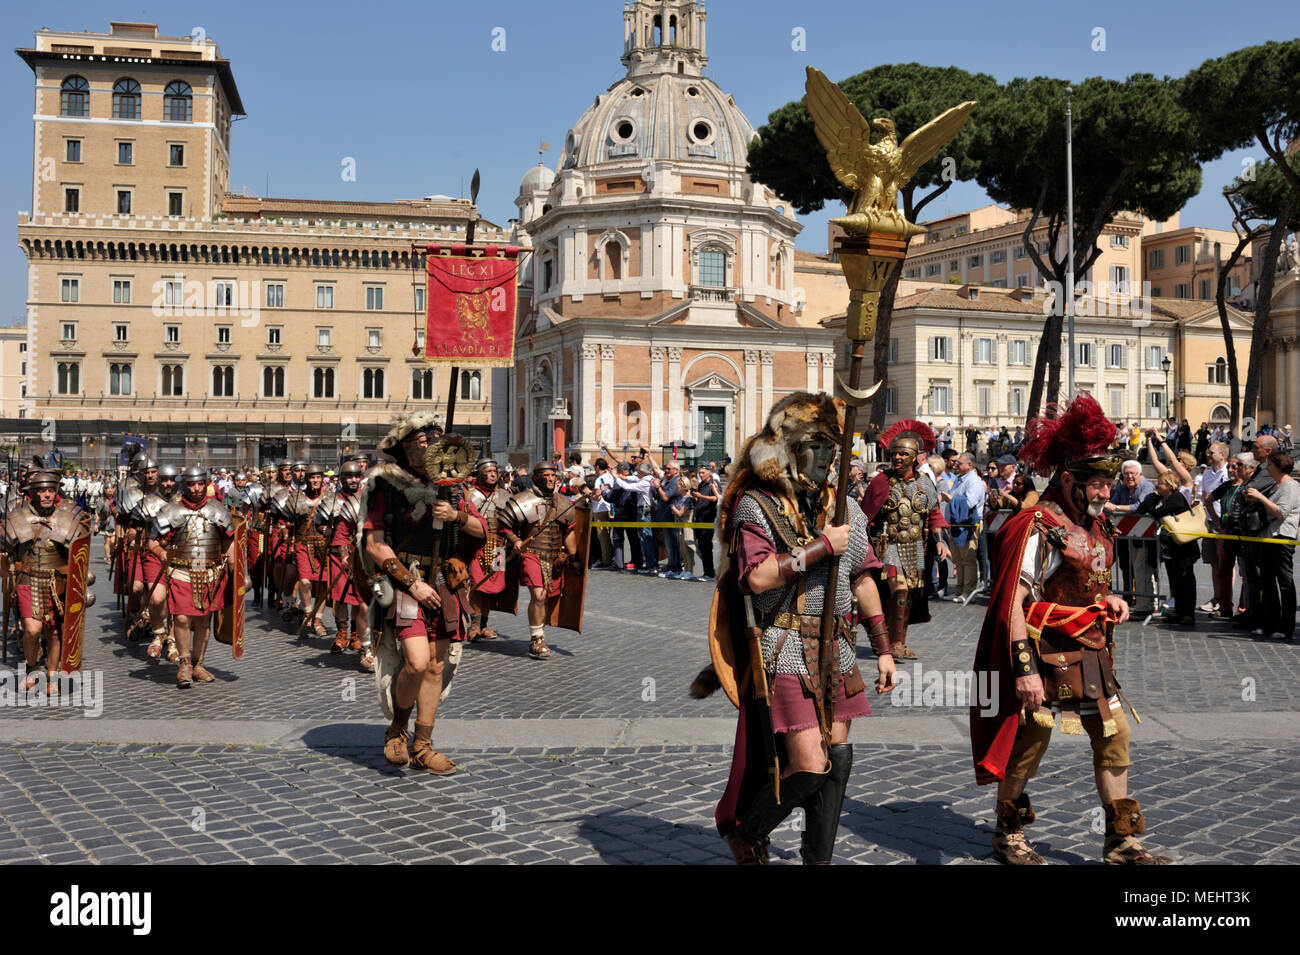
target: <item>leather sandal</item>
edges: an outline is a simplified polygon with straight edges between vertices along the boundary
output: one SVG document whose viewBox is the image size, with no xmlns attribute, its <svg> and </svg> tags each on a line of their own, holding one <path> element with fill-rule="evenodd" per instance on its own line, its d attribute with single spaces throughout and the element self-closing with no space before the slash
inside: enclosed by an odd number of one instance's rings
<svg viewBox="0 0 1300 955">
<path fill-rule="evenodd" d="M 192 678 L 195 683 L 208 684 L 215 682 L 215 677 L 199 662 L 193 663 L 192 674 Z"/>
<path fill-rule="evenodd" d="M 316 637 L 327 637 L 328 633 L 327 629 L 321 620 L 317 619 L 312 622 L 312 630 Z"/>
<path fill-rule="evenodd" d="M 354 652 L 360 651 L 362 646 L 359 635 L 356 631 L 352 631 L 349 643 L 349 649 Z"/>
<path fill-rule="evenodd" d="M 552 653 L 550 649 L 547 645 L 544 638 L 540 637 L 530 640 L 529 655 L 532 659 L 542 660 L 549 659 Z"/>
<path fill-rule="evenodd" d="M 165 654 L 168 662 L 174 664 L 178 662 L 180 656 L 176 641 L 173 637 L 168 636 L 164 641 Z"/>
<path fill-rule="evenodd" d="M 891 653 L 895 660 L 915 660 L 919 657 L 904 644 L 899 643 L 895 643 L 891 645 Z"/>
<path fill-rule="evenodd" d="M 148 658 L 155 661 L 159 659 L 162 653 L 163 639 L 160 635 L 155 634 L 147 647 L 146 654 Z"/>
<path fill-rule="evenodd" d="M 410 765 L 438 776 L 446 776 L 454 774 L 457 768 L 455 763 L 443 754 L 436 750 L 426 741 L 418 741 L 411 753 Z"/>
<path fill-rule="evenodd" d="M 373 673 L 375 666 L 375 658 L 372 646 L 363 646 L 361 649 L 361 654 L 359 662 L 362 669 Z"/>
<path fill-rule="evenodd" d="M 193 665 L 188 657 L 182 657 L 179 662 L 179 667 L 177 675 L 177 685 L 181 688 L 189 688 L 193 680 Z"/>
<path fill-rule="evenodd" d="M 398 766 L 405 766 L 411 761 L 407 743 L 409 736 L 406 730 L 390 725 L 385 734 L 384 754 L 387 761 L 391 764 Z"/>
<path fill-rule="evenodd" d="M 349 645 L 349 637 L 347 631 L 340 631 L 338 635 L 331 646 L 330 651 L 331 654 L 340 654 L 346 651 Z"/>
</svg>

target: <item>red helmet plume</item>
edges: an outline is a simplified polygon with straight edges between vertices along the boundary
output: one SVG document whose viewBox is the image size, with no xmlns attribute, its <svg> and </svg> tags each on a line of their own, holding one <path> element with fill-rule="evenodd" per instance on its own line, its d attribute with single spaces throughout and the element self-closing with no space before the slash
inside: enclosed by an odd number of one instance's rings
<svg viewBox="0 0 1300 955">
<path fill-rule="evenodd" d="M 912 419 L 905 419 L 897 422 L 880 434 L 878 442 L 882 448 L 888 449 L 895 438 L 902 436 L 912 436 L 917 440 L 926 454 L 931 453 L 937 446 L 937 438 L 932 429 L 923 422 Z"/>
<path fill-rule="evenodd" d="M 1019 451 L 1019 458 L 1042 476 L 1052 476 L 1058 468 L 1105 454 L 1115 439 L 1115 427 L 1096 400 L 1086 393 L 1079 393 L 1065 408 L 1064 413 L 1055 418 L 1037 417 L 1030 421 L 1026 430 L 1027 436 Z"/>
</svg>

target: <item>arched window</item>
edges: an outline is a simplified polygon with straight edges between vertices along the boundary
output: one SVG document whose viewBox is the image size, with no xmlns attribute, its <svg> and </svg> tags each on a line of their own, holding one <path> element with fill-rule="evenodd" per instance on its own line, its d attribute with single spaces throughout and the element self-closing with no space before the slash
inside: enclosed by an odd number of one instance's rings
<svg viewBox="0 0 1300 955">
<path fill-rule="evenodd" d="M 335 397 L 335 373 L 333 367 L 317 367 L 313 373 L 313 397 L 326 399 Z"/>
<path fill-rule="evenodd" d="M 61 116 L 89 116 L 89 84 L 83 77 L 74 75 L 66 78 L 61 85 Z"/>
<path fill-rule="evenodd" d="M 79 373 L 79 362 L 60 362 L 57 367 L 57 389 L 59 394 L 80 394 Z"/>
<path fill-rule="evenodd" d="M 113 89 L 112 116 L 117 119 L 136 120 L 141 119 L 141 88 L 138 82 L 130 78 L 123 78 L 116 82 Z"/>
<path fill-rule="evenodd" d="M 622 246 L 617 242 L 612 240 L 605 243 L 604 250 L 604 279 L 609 280 L 617 280 L 621 278 Z"/>
<path fill-rule="evenodd" d="M 232 397 L 234 393 L 233 386 L 233 366 L 213 366 L 212 387 L 212 396 L 217 397 Z"/>
<path fill-rule="evenodd" d="M 110 394 L 121 396 L 130 395 L 132 391 L 132 366 L 128 363 L 112 363 L 110 367 Z"/>
<path fill-rule="evenodd" d="M 285 369 L 281 366 L 266 366 L 263 372 L 263 397 L 284 397 L 285 391 Z"/>
<path fill-rule="evenodd" d="M 164 120 L 172 122 L 192 122 L 192 91 L 189 84 L 178 80 L 168 84 L 164 92 Z"/>
<path fill-rule="evenodd" d="M 712 287 L 726 287 L 726 253 L 720 250 L 712 249 L 707 249 L 699 251 L 698 262 L 698 285 Z"/>
<path fill-rule="evenodd" d="M 411 398 L 421 400 L 432 400 L 434 392 L 433 371 L 429 369 L 422 370 L 417 368 L 412 370 L 412 377 Z"/>
<path fill-rule="evenodd" d="M 375 399 L 384 398 L 384 372 L 382 368 L 366 368 L 363 374 L 363 393 L 362 397 Z"/>
<path fill-rule="evenodd" d="M 461 373 L 461 393 L 460 398 L 468 400 L 481 400 L 481 373 L 477 371 L 471 372 L 465 371 Z"/>
<path fill-rule="evenodd" d="M 166 396 L 183 396 L 183 366 L 177 365 L 163 365 L 162 370 L 162 393 Z"/>
<path fill-rule="evenodd" d="M 1228 378 L 1227 371 L 1227 363 L 1225 357 L 1221 356 L 1216 359 L 1213 365 L 1207 366 L 1207 382 L 1213 384 L 1222 384 L 1227 383 Z"/>
</svg>

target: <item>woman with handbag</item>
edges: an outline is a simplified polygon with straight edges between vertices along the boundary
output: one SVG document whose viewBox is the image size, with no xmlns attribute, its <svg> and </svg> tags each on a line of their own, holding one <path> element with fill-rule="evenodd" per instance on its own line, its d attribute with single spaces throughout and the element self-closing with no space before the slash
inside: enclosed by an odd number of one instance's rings
<svg viewBox="0 0 1300 955">
<path fill-rule="evenodd" d="M 1242 464 L 1243 455 L 1240 454 L 1226 461 L 1227 478 L 1212 491 L 1207 504 L 1207 524 L 1214 533 L 1229 535 L 1239 534 L 1238 521 L 1243 486 L 1250 473 L 1249 467 Z M 1209 616 L 1232 621 L 1236 613 L 1234 574 L 1240 554 L 1239 541 L 1225 538 L 1217 541 L 1219 549 L 1216 589 L 1229 599 L 1220 596 L 1218 609 Z M 1253 463 L 1253 454 L 1244 451 L 1244 456 Z"/>
<path fill-rule="evenodd" d="M 1194 625 L 1196 589 L 1194 568 L 1199 555 L 1199 545 L 1196 538 L 1182 544 L 1175 542 L 1171 534 L 1166 531 L 1160 535 L 1158 542 L 1168 578 L 1175 612 L 1165 617 L 1166 621 L 1186 626 Z M 1157 480 L 1154 494 L 1148 495 L 1138 506 L 1136 513 L 1160 519 L 1174 517 L 1190 510 L 1190 505 L 1180 490 L 1180 482 L 1175 474 L 1166 471 Z"/>
<path fill-rule="evenodd" d="M 1273 639 L 1293 641 L 1295 633 L 1296 595 L 1293 568 L 1295 546 L 1291 544 L 1272 543 L 1261 545 L 1264 551 L 1263 605 L 1260 620 L 1262 630 Z M 1285 451 L 1273 451 L 1267 459 L 1268 475 L 1274 482 L 1274 489 L 1267 495 L 1254 488 L 1247 489 L 1246 494 L 1261 505 L 1270 519 L 1264 534 L 1267 538 L 1296 540 L 1300 530 L 1300 486 L 1292 476 L 1293 460 Z"/>
</svg>

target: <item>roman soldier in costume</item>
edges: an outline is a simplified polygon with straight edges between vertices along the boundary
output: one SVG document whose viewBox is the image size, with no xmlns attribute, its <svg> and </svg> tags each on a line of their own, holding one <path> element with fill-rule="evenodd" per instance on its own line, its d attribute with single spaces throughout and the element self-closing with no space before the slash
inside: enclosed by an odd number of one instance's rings
<svg viewBox="0 0 1300 955">
<path fill-rule="evenodd" d="M 927 545 L 933 540 L 937 559 L 947 560 L 950 553 L 938 534 L 948 526 L 942 514 L 937 487 L 928 475 L 919 470 L 919 462 L 938 445 L 932 429 L 919 421 L 903 419 L 882 433 L 878 441 L 886 450 L 891 466 L 878 470 L 868 485 L 860 507 L 871 524 L 871 542 L 882 565 L 879 573 L 884 599 L 892 653 L 895 660 L 915 660 L 918 656 L 905 645 L 909 623 L 924 623 L 930 620 L 926 595 Z"/>
<path fill-rule="evenodd" d="M 504 592 L 507 585 L 506 562 L 508 555 L 500 528 L 500 519 L 507 507 L 511 497 L 510 492 L 499 484 L 499 468 L 496 461 L 490 458 L 482 458 L 476 463 L 474 479 L 466 494 L 486 523 L 487 535 L 481 545 L 477 546 L 469 562 L 471 618 L 470 642 L 488 641 L 499 636 L 495 631 L 487 628 L 487 624 L 492 598 Z"/>
<path fill-rule="evenodd" d="M 43 647 L 49 683 L 54 685 L 57 671 L 63 666 L 65 604 L 68 582 L 70 549 L 75 542 L 90 535 L 90 515 L 69 499 L 59 498 L 60 475 L 52 471 L 34 471 L 27 481 L 27 500 L 7 513 L 2 541 L 15 579 L 15 590 L 22 630 L 27 675 L 22 685 L 23 690 L 31 692 L 39 682 L 39 666 Z M 94 577 L 87 572 L 86 588 Z M 93 594 L 87 594 L 87 606 L 93 601 Z"/>
<path fill-rule="evenodd" d="M 149 548 L 155 558 L 167 566 L 169 575 L 168 606 L 179 647 L 178 687 L 187 688 L 194 682 L 202 684 L 214 682 L 215 678 L 202 664 L 214 620 L 213 613 L 225 606 L 225 578 L 232 559 L 231 549 L 234 542 L 234 517 L 221 501 L 207 496 L 208 476 L 203 468 L 191 465 L 181 475 L 182 493 L 177 501 L 170 503 L 157 514 L 149 531 Z"/>
<path fill-rule="evenodd" d="M 329 596 L 338 633 L 330 653 L 342 653 L 348 650 L 361 651 L 360 664 L 364 670 L 374 671 L 374 657 L 371 634 L 366 619 L 366 600 L 356 583 L 359 566 L 355 543 L 360 519 L 358 494 L 363 478 L 362 468 L 355 461 L 347 461 L 339 471 L 340 487 L 317 512 L 316 519 L 322 527 L 329 544 Z"/>
<path fill-rule="evenodd" d="M 1130 728 L 1119 702 L 1123 696 L 1113 670 L 1113 626 L 1129 619 L 1129 605 L 1110 592 L 1115 531 L 1102 512 L 1123 459 L 1106 454 L 1115 430 L 1094 398 L 1081 393 L 1057 419 L 1033 419 L 1019 457 L 1052 482 L 1038 505 L 1013 514 L 997 534 L 992 593 L 975 659 L 976 681 L 989 678 L 1000 693 L 997 709 L 971 707 L 971 737 L 977 783 L 997 783 L 995 857 L 1008 865 L 1044 864 L 1025 838 L 1023 827 L 1036 818 L 1025 785 L 1036 773 L 1058 716 L 1062 733 L 1090 736 L 1097 787 L 1107 822 L 1102 859 L 1109 864 L 1162 864 L 1170 861 L 1147 851 L 1136 837 L 1146 831 L 1139 803 L 1128 796 Z"/>
<path fill-rule="evenodd" d="M 827 477 L 842 439 L 843 404 L 828 395 L 797 391 L 774 406 L 763 430 L 746 441 L 720 505 L 719 524 L 723 555 L 710 623 L 711 666 L 698 676 L 690 692 L 699 699 L 721 686 L 739 709 L 731 774 L 715 813 L 716 824 L 738 864 L 768 864 L 768 837 L 798 806 L 805 809 L 801 854 L 804 864 L 830 864 L 852 757 L 848 736 L 850 721 L 870 714 L 865 685 L 857 664 L 855 630 L 861 623 L 877 655 L 876 693 L 893 690 L 895 669 L 873 571 L 881 566 L 869 543 L 867 519 L 857 507 L 848 507 L 848 524 L 834 526 L 835 492 Z M 839 555 L 833 642 L 823 649 L 834 657 L 823 662 L 820 636 L 831 556 Z"/>
<path fill-rule="evenodd" d="M 438 776 L 455 773 L 456 764 L 433 748 L 431 740 L 438 705 L 447 688 L 469 628 L 467 538 L 483 539 L 487 526 L 462 493 L 470 469 L 469 448 L 455 435 L 442 436 L 433 413 L 419 412 L 401 419 L 378 445 L 382 464 L 368 470 L 358 509 L 362 521 L 357 544 L 364 574 L 375 596 L 371 604 L 371 628 L 377 634 L 376 675 L 382 709 L 393 720 L 385 735 L 385 758 L 394 765 L 412 764 Z M 413 710 L 416 718 L 414 741 L 408 750 L 408 725 Z"/>
<path fill-rule="evenodd" d="M 546 642 L 545 624 L 551 613 L 551 603 L 562 596 L 565 584 L 565 570 L 579 577 L 585 571 L 584 560 L 576 560 L 581 542 L 577 533 L 578 519 L 577 500 L 558 492 L 557 466 L 552 462 L 542 461 L 534 466 L 532 473 L 533 487 L 514 495 L 499 516 L 499 532 L 510 548 L 510 557 L 520 555 L 519 580 L 529 591 L 528 617 L 530 636 L 529 656 L 538 660 L 548 659 L 552 653 Z"/>
<path fill-rule="evenodd" d="M 323 522 L 317 519 L 317 514 L 331 496 L 324 493 L 324 469 L 320 464 L 303 465 L 304 485 L 301 489 L 290 492 L 285 509 L 286 514 L 293 522 L 293 559 L 297 572 L 297 593 L 304 615 L 299 633 L 310 627 L 316 636 L 327 636 L 327 631 L 321 618 L 326 600 L 329 571 L 329 544 L 324 534 Z"/>
<path fill-rule="evenodd" d="M 124 545 L 122 555 L 126 563 L 126 574 L 131 583 L 130 599 L 128 603 L 128 637 L 134 640 L 133 633 L 152 626 L 152 638 L 146 651 L 149 659 L 157 661 L 165 651 L 168 662 L 177 662 L 179 655 L 174 637 L 170 634 L 166 619 L 168 598 L 165 568 L 148 546 L 148 534 L 155 517 L 170 501 L 164 496 L 157 463 L 142 453 L 133 459 L 136 466 L 134 482 L 124 482 L 119 491 L 119 529 L 123 531 Z"/>
<path fill-rule="evenodd" d="M 274 587 L 276 595 L 274 608 L 282 613 L 283 620 L 291 619 L 293 615 L 294 578 L 296 574 L 294 559 L 293 537 L 294 521 L 289 511 L 289 502 L 297 486 L 293 478 L 293 464 L 286 459 L 278 465 L 275 490 L 270 494 L 271 554 Z"/>
<path fill-rule="evenodd" d="M 275 598 L 274 582 L 270 554 L 273 516 L 271 512 L 271 496 L 276 486 L 274 465 L 267 465 L 262 468 L 260 481 L 249 485 L 248 492 L 250 530 L 248 536 L 249 570 L 253 592 L 253 608 L 264 607 L 264 592 L 269 592 L 272 605 Z"/>
<path fill-rule="evenodd" d="M 158 493 L 165 501 L 170 502 L 176 498 L 178 491 L 178 482 L 181 471 L 174 465 L 160 465 L 158 469 Z"/>
</svg>

